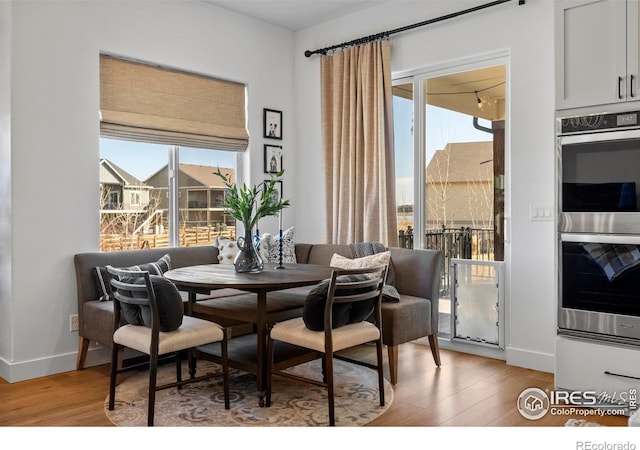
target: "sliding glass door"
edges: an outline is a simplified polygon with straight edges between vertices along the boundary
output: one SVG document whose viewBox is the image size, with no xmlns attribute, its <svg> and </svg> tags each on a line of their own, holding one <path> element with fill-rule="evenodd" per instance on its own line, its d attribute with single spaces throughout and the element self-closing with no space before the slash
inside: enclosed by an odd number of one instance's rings
<svg viewBox="0 0 640 450">
<path fill-rule="evenodd" d="M 503 239 L 506 102 L 506 63 L 486 63 L 445 70 L 417 73 L 395 80 L 393 88 L 394 106 L 394 124 L 396 167 L 397 213 L 400 246 L 410 248 L 428 248 L 441 250 L 445 256 L 441 283 L 440 322 L 440 337 L 447 339 L 452 337 L 451 326 L 455 327 L 455 299 L 451 299 L 451 264 L 456 258 L 483 261 L 502 261 L 504 257 Z M 477 265 L 475 270 L 481 271 L 487 270 L 485 265 Z M 478 280 L 483 277 L 484 273 L 477 273 Z"/>
</svg>

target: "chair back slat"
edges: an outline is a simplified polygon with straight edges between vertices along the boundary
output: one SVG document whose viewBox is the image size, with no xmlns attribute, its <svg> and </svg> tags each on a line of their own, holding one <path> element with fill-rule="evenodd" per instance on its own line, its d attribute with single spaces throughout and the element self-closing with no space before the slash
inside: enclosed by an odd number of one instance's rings
<svg viewBox="0 0 640 450">
<path fill-rule="evenodd" d="M 116 310 L 121 317 L 121 303 L 143 306 L 149 306 L 151 310 L 151 328 L 155 336 L 159 328 L 159 311 L 149 271 L 138 271 L 115 268 L 111 266 L 106 266 L 107 271 L 111 276 L 110 283 L 114 290 L 113 294 Z M 114 320 L 114 330 L 120 326 L 119 319 L 117 323 Z M 139 282 L 140 278 L 144 278 L 144 283 Z M 153 341 L 157 342 L 157 336 L 154 337 Z"/>
</svg>

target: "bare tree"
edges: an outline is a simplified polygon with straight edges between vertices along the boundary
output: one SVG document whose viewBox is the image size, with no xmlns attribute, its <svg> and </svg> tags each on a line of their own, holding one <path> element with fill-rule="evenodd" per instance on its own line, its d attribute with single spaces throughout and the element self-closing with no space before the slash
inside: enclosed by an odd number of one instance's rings
<svg viewBox="0 0 640 450">
<path fill-rule="evenodd" d="M 450 167 L 451 154 L 450 150 L 450 146 L 446 145 L 444 149 L 437 152 L 432 161 L 435 165 L 432 170 L 435 172 L 427 176 L 427 183 L 432 189 L 431 195 L 426 199 L 428 216 L 435 221 L 434 226 L 439 227 L 444 226 L 448 223 L 447 210 Z"/>
<path fill-rule="evenodd" d="M 141 235 L 148 227 L 153 225 L 159 211 L 159 197 L 156 195 L 150 195 L 148 204 L 139 210 L 125 210 L 122 203 L 116 204 L 111 203 L 111 194 L 113 190 L 105 186 L 101 186 L 100 193 L 100 224 L 101 250 L 111 250 L 134 249 L 139 246 L 137 236 Z"/>
</svg>

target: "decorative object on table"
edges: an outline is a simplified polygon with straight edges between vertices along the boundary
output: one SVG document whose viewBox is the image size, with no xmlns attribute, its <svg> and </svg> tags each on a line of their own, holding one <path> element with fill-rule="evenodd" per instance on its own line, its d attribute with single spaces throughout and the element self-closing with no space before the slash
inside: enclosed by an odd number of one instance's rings
<svg viewBox="0 0 640 450">
<path fill-rule="evenodd" d="M 283 226 L 282 211 L 280 211 L 278 215 L 279 219 L 279 230 L 278 253 L 278 269 L 283 269 Z M 278 184 L 271 194 L 274 196 L 274 201 L 277 201 L 278 199 L 282 199 L 283 187 L 282 181 L 279 181 L 279 187 Z M 265 180 L 265 189 L 266 187 L 267 180 Z"/>
<path fill-rule="evenodd" d="M 220 381 L 214 379 L 184 386 L 181 390 L 173 389 L 164 390 L 157 393 L 156 401 L 155 426 L 190 427 L 234 427 L 238 426 L 269 427 L 279 426 L 292 427 L 326 426 L 328 422 L 326 389 L 299 382 L 277 378 L 273 380 L 273 402 L 270 408 L 258 407 L 254 375 L 229 368 L 231 409 L 225 410 Z M 375 401 L 378 381 L 375 372 L 365 367 L 356 366 L 338 360 L 334 362 L 336 426 L 363 426 L 380 416 L 391 406 L 394 396 L 390 383 L 385 380 L 385 406 L 381 407 Z M 148 379 L 143 372 L 121 381 L 116 390 L 117 405 L 114 411 L 105 410 L 108 419 L 116 426 L 146 426 L 146 392 Z M 158 367 L 158 382 L 172 379 L 175 375 L 175 367 L 172 363 Z M 322 373 L 319 367 L 320 361 L 314 361 L 293 369 L 302 375 Z M 198 361 L 198 371 L 214 371 L 219 365 L 209 361 Z"/>
<path fill-rule="evenodd" d="M 264 172 L 267 173 L 277 174 L 279 172 L 283 170 L 283 155 L 282 146 L 276 146 L 268 144 L 264 144 Z"/>
<path fill-rule="evenodd" d="M 219 168 L 213 173 L 222 179 L 226 187 L 225 195 L 222 206 L 225 210 L 225 214 L 229 214 L 238 221 L 242 222 L 244 229 L 244 236 L 237 237 L 237 243 L 239 251 L 234 261 L 235 270 L 239 272 L 259 272 L 263 270 L 263 262 L 256 248 L 260 241 L 253 233 L 254 227 L 257 228 L 258 221 L 263 217 L 278 215 L 285 207 L 289 206 L 289 200 L 283 200 L 281 196 L 282 176 L 284 171 L 279 172 L 263 182 L 260 186 L 256 185 L 249 187 L 244 184 L 240 187 L 236 184 L 231 182 L 229 176 L 221 173 Z M 276 186 L 279 182 L 280 191 L 276 191 Z"/>
<path fill-rule="evenodd" d="M 239 252 L 239 249 L 234 239 L 225 238 L 221 236 L 217 236 L 215 240 L 213 245 L 218 248 L 219 253 L 218 258 L 220 264 L 233 264 L 236 257 Z"/>
<path fill-rule="evenodd" d="M 264 137 L 266 138 L 277 139 L 281 140 L 283 135 L 282 132 L 282 112 L 280 111 L 265 108 L 263 112 L 264 122 Z"/>
</svg>

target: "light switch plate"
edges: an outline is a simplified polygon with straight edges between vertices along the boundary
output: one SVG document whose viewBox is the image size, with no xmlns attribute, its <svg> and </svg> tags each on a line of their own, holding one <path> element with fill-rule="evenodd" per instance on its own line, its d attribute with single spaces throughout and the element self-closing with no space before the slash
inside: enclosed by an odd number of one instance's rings
<svg viewBox="0 0 640 450">
<path fill-rule="evenodd" d="M 553 208 L 551 205 L 535 204 L 531 204 L 530 207 L 530 221 L 553 221 Z"/>
</svg>

